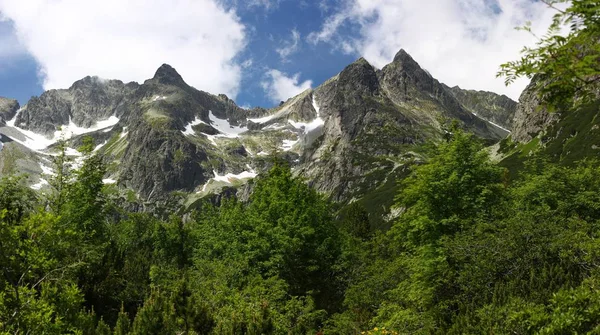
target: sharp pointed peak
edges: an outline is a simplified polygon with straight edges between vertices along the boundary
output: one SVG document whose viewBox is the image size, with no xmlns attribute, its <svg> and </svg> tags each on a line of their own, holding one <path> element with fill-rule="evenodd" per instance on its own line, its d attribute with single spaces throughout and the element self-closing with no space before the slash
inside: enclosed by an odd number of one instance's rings
<svg viewBox="0 0 600 335">
<path fill-rule="evenodd" d="M 395 62 L 400 61 L 407 61 L 407 60 L 415 62 L 414 61 L 414 60 L 410 54 L 403 49 L 400 49 L 396 54 L 393 61 Z"/>
<path fill-rule="evenodd" d="M 155 80 L 163 84 L 178 85 L 185 84 L 184 80 L 178 72 L 173 67 L 168 64 L 162 64 L 157 70 L 153 78 Z"/>
<path fill-rule="evenodd" d="M 363 57 L 361 57 L 354 62 L 354 63 L 365 64 L 369 64 L 370 66 L 370 63 Z"/>
</svg>

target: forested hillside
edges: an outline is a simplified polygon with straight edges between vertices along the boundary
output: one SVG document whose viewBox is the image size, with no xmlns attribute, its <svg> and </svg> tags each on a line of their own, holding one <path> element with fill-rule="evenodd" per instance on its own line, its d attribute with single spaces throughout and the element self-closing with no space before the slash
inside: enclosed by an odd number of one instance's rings
<svg viewBox="0 0 600 335">
<path fill-rule="evenodd" d="M 250 182 L 247 200 L 225 195 L 199 200 L 191 209 L 176 202 L 160 204 L 155 211 L 135 211 L 136 196 L 124 197 L 121 189 L 104 181 L 109 166 L 91 137 L 82 138 L 77 161 L 71 160 L 65 141 L 56 142 L 60 152 L 52 158 L 54 174 L 48 176 L 48 187 L 34 192 L 26 182 L 27 176 L 16 173 L 4 175 L 0 182 L 0 334 L 437 334 L 600 334 L 600 162 L 592 133 L 598 109 L 600 6 L 596 0 L 572 0 L 566 10 L 557 9 L 556 27 L 566 23 L 571 30 L 567 38 L 553 30 L 519 61 L 503 64 L 502 73 L 510 80 L 523 75 L 536 78 L 521 100 L 529 104 L 517 111 L 519 135 L 513 134 L 494 148 L 487 147 L 489 140 L 454 122 L 441 138 L 422 146 L 422 159 L 415 159 L 404 165 L 404 178 L 397 181 L 398 192 L 385 200 L 393 204 L 389 229 L 373 229 L 376 218 L 360 201 L 337 203 L 292 172 L 289 162 L 275 157 L 265 160 L 266 171 Z M 477 92 L 458 93 L 476 109 Z M 585 150 L 576 151 L 572 141 L 585 144 Z M 532 117 L 549 121 L 531 124 Z"/>
<path fill-rule="evenodd" d="M 438 145 L 430 160 L 412 171 L 395 203 L 403 213 L 389 231 L 369 232 L 369 219 L 357 205 L 343 219 L 334 219 L 333 205 L 292 175 L 285 163 L 275 162 L 269 173 L 258 179 L 247 204 L 229 198 L 217 206 L 206 202 L 200 210 L 182 218 L 176 215 L 160 219 L 149 214 L 129 213 L 112 203 L 110 187 L 102 186 L 103 166 L 99 157 L 90 154 L 79 171 L 65 170 L 53 180 L 54 191 L 40 196 L 22 184 L 20 177 L 5 177 L 0 184 L 2 215 L 1 226 L 2 260 L 0 323 L 3 333 L 166 334 L 223 334 L 304 333 L 351 334 L 370 329 L 372 333 L 398 332 L 403 333 L 563 333 L 567 330 L 581 332 L 595 330 L 600 320 L 598 265 L 600 261 L 600 167 L 597 161 L 587 161 L 572 167 L 560 167 L 539 159 L 531 159 L 519 180 L 508 180 L 506 170 L 492 163 L 476 138 L 455 128 L 449 140 Z"/>
</svg>

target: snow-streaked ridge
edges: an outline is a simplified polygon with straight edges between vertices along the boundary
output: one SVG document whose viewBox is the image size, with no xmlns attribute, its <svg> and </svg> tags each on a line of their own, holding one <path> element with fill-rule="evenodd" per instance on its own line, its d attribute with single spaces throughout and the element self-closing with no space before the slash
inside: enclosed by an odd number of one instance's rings
<svg viewBox="0 0 600 335">
<path fill-rule="evenodd" d="M 472 112 L 472 114 L 480 119 L 485 121 L 503 130 L 509 132 L 507 133 L 511 133 L 511 131 L 510 130 L 503 127 L 489 120 L 485 119 L 481 117 L 475 113 Z"/>
<path fill-rule="evenodd" d="M 121 120 L 114 115 L 105 120 L 98 121 L 90 128 L 79 127 L 69 118 L 69 123 L 66 125 L 61 127 L 60 130 L 55 131 L 53 137 L 49 138 L 45 136 L 32 131 L 23 129 L 15 125 L 17 117 L 22 110 L 23 109 L 19 109 L 13 118 L 6 123 L 7 126 L 16 129 L 25 137 L 24 141 L 11 137 L 11 139 L 34 151 L 42 151 L 62 139 L 66 140 L 77 135 L 81 135 L 104 129 L 110 128 L 116 125 Z"/>
</svg>

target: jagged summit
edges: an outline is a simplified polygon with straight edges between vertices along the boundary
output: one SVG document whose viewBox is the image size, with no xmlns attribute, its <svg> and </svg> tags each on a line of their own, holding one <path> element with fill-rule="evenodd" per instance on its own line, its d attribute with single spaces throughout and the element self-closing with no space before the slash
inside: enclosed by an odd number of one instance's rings
<svg viewBox="0 0 600 335">
<path fill-rule="evenodd" d="M 152 80 L 156 81 L 159 83 L 167 85 L 172 85 L 176 86 L 187 85 L 183 79 L 180 74 L 176 71 L 177 70 L 168 64 L 164 64 L 159 67 L 154 76 Z"/>
<path fill-rule="evenodd" d="M 376 91 L 379 85 L 377 77 L 376 70 L 365 58 L 361 57 L 356 61 L 345 68 L 339 75 L 339 84 L 342 88 L 342 91 L 349 95 L 356 93 L 362 94 L 367 92 L 370 94 Z"/>
<path fill-rule="evenodd" d="M 418 72 L 424 72 L 429 76 L 431 75 L 422 68 L 414 58 L 403 49 L 400 49 L 396 54 L 392 62 L 383 68 L 393 66 L 403 71 L 411 73 Z"/>
<path fill-rule="evenodd" d="M 400 49 L 396 54 L 393 61 L 395 62 L 398 61 L 404 61 L 409 60 L 414 61 L 414 60 L 411 55 L 407 53 L 404 49 Z"/>
<path fill-rule="evenodd" d="M 364 57 L 360 57 L 360 58 L 356 60 L 353 64 L 362 64 L 371 65 Z"/>
<path fill-rule="evenodd" d="M 103 79 L 97 76 L 88 76 L 76 81 L 71 85 L 70 89 L 89 86 L 96 85 L 108 82 L 108 80 Z"/>
<path fill-rule="evenodd" d="M 32 182 L 43 180 L 41 173 L 50 166 L 48 158 L 55 148 L 33 142 L 33 138 L 55 140 L 57 131 L 64 128 L 73 131 L 67 144 L 73 153 L 85 136 L 91 136 L 96 144 L 96 151 L 111 163 L 105 178 L 117 184 L 120 189 L 133 191 L 140 200 L 167 199 L 173 191 L 188 191 L 190 203 L 223 187 L 234 186 L 266 169 L 273 156 L 285 159 L 318 190 L 327 194 L 334 200 L 343 201 L 364 196 L 372 185 L 399 177 L 401 162 L 425 142 L 438 139 L 442 135 L 440 120 L 458 120 L 463 127 L 490 141 L 500 140 L 507 132 L 489 122 L 508 128 L 506 120 L 512 118 L 514 105 L 499 100 L 492 94 L 479 102 L 460 92 L 453 92 L 423 70 L 406 51 L 400 50 L 393 61 L 380 70 L 363 58 L 359 58 L 334 77 L 315 88 L 301 93 L 279 106 L 269 110 L 258 108 L 249 111 L 241 108 L 225 95 L 215 95 L 190 87 L 172 65 L 164 64 L 157 69 L 153 77 L 140 84 L 86 77 L 76 82 L 69 89 L 48 91 L 33 99 L 12 119 L 18 104 L 11 104 L 3 118 L 15 120 L 0 129 L 0 135 L 16 140 L 6 146 L 6 153 L 15 148 L 23 151 L 22 157 L 30 157 L 18 167 L 39 176 Z M 0 168 L 4 157 L 0 150 Z"/>
</svg>

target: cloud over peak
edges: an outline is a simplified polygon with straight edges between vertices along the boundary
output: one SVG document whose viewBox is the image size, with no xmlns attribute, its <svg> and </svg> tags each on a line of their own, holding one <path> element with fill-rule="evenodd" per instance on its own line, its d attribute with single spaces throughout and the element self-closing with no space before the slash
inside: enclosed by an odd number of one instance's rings
<svg viewBox="0 0 600 335">
<path fill-rule="evenodd" d="M 271 69 L 266 72 L 266 78 L 261 82 L 261 86 L 267 94 L 271 101 L 277 103 L 281 101 L 285 101 L 290 98 L 312 87 L 312 80 L 307 80 L 300 83 L 300 74 L 299 73 L 289 76 L 279 70 Z"/>
<path fill-rule="evenodd" d="M 74 81 L 88 75 L 132 81 L 142 81 L 152 76 L 161 63 L 169 63 L 178 69 L 188 83 L 200 89 L 236 97 L 241 79 L 241 68 L 234 60 L 245 47 L 245 28 L 233 10 L 227 10 L 214 0 L 133 0 L 129 1 L 113 0 L 32 0 L 24 1 L 0 0 L 1 19 L 9 20 L 13 23 L 18 40 L 37 61 L 40 65 L 44 89 L 69 87 Z"/>
<path fill-rule="evenodd" d="M 526 0 L 342 0 L 339 11 L 329 16 L 319 30 L 308 35 L 307 40 L 313 44 L 328 43 L 345 53 L 355 53 L 365 57 L 370 63 L 380 68 L 391 61 L 398 50 L 403 47 L 423 66 L 431 71 L 433 76 L 450 85 L 487 90 L 505 94 L 516 100 L 528 81 L 522 80 L 509 87 L 505 87 L 502 79 L 494 78 L 500 64 L 517 58 L 523 45 L 531 45 L 536 41 L 533 36 L 514 29 L 529 20 L 533 23 L 533 31 L 543 33 L 550 23 L 554 12 L 541 2 Z M 344 34 L 344 27 L 347 23 L 354 25 L 359 31 L 358 35 Z"/>
</svg>

